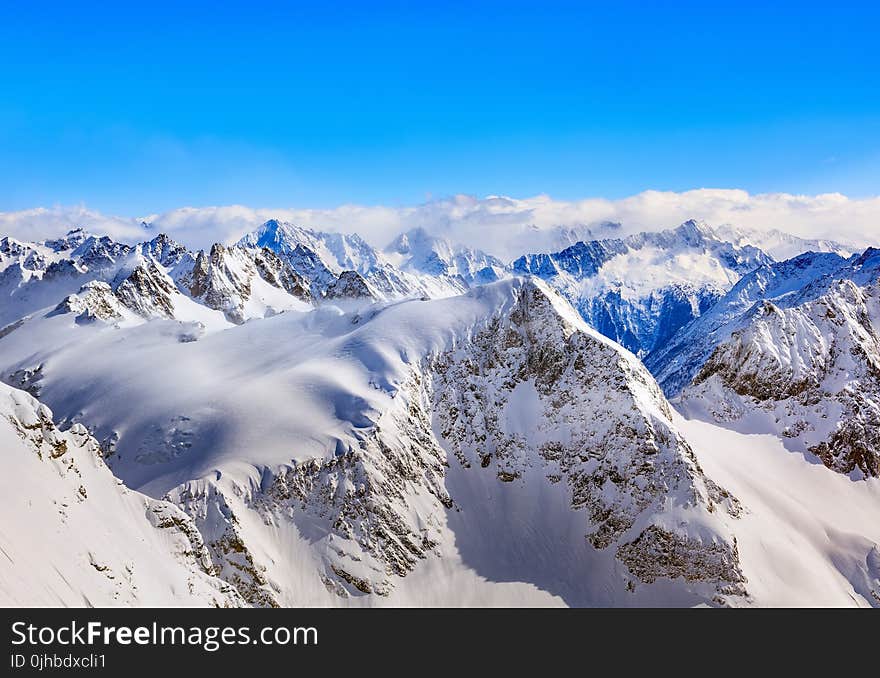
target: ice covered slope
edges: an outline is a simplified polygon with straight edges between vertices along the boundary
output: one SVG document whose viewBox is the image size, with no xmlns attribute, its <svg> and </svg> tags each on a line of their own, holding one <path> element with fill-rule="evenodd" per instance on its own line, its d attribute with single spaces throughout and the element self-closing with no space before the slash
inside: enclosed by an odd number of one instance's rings
<svg viewBox="0 0 880 678">
<path fill-rule="evenodd" d="M 705 475 L 671 420 L 672 413 L 653 379 L 634 356 L 589 328 L 568 304 L 537 279 L 515 279 L 484 286 L 456 298 L 339 308 L 327 304 L 307 313 L 291 312 L 181 342 L 179 323 L 162 319 L 128 327 L 98 322 L 79 326 L 64 314 L 28 321 L 1 339 L 2 374 L 25 373 L 65 423 L 82 422 L 104 442 L 112 469 L 131 486 L 179 505 L 196 523 L 219 575 L 254 605 L 332 605 L 517 603 L 521 594 L 530 602 L 596 605 L 743 603 L 749 600 L 734 538 L 740 502 Z"/>
<path fill-rule="evenodd" d="M 244 603 L 233 588 L 215 577 L 211 558 L 192 519 L 175 506 L 128 489 L 113 476 L 102 460 L 97 443 L 81 425 L 62 433 L 52 421 L 52 413 L 26 393 L 0 384 L 0 492 L 4 500 L 0 529 L 0 606 L 237 605 Z"/>
<path fill-rule="evenodd" d="M 705 312 L 746 273 L 773 260 L 754 246 L 729 243 L 706 224 L 689 221 L 674 229 L 655 233 L 642 233 L 625 238 L 580 242 L 554 254 L 527 255 L 513 262 L 513 272 L 536 274 L 560 291 L 593 327 L 642 357 L 663 346 L 682 327 Z"/>
<path fill-rule="evenodd" d="M 737 327 L 714 350 L 681 395 L 681 407 L 686 411 L 703 413 L 734 428 L 776 433 L 784 438 L 787 447 L 818 459 L 828 467 L 857 479 L 880 475 L 880 291 L 880 251 L 870 249 L 833 273 L 781 298 L 760 300 L 737 320 Z"/>
</svg>

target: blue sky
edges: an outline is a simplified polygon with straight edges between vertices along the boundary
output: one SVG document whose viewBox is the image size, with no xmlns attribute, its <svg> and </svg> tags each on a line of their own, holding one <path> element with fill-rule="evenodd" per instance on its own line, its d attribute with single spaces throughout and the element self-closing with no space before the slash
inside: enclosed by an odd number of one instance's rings
<svg viewBox="0 0 880 678">
<path fill-rule="evenodd" d="M 345 203 L 403 205 L 451 194 L 618 198 L 647 189 L 742 188 L 752 192 L 820 193 L 836 190 L 856 197 L 880 194 L 880 60 L 877 39 L 880 11 L 875 3 L 551 3 L 379 3 L 311 3 L 285 7 L 256 2 L 191 3 L 183 9 L 159 1 L 119 7 L 47 2 L 0 9 L 0 210 L 77 203 L 124 215 L 157 212 L 184 205 L 329 206 Z"/>
</svg>

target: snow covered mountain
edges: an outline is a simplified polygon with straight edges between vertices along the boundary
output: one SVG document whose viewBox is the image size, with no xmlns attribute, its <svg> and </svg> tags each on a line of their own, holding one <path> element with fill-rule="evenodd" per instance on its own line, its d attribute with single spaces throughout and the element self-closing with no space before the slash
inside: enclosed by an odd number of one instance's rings
<svg viewBox="0 0 880 678">
<path fill-rule="evenodd" d="M 729 224 L 714 226 L 714 230 L 719 237 L 741 247 L 750 245 L 758 248 L 775 259 L 780 261 L 789 259 L 806 252 L 831 252 L 847 257 L 857 252 L 861 249 L 856 245 L 825 239 L 802 238 L 776 229 L 752 229 L 733 226 Z"/>
<path fill-rule="evenodd" d="M 689 354 L 682 362 L 689 365 L 703 363 L 681 395 L 681 408 L 686 412 L 698 412 L 735 427 L 779 434 L 788 448 L 818 459 L 827 467 L 855 478 L 880 476 L 880 334 L 880 251 L 872 248 L 839 264 L 833 271 L 816 276 L 816 261 L 828 262 L 829 256 L 806 255 L 771 268 L 778 281 L 764 290 L 759 299 L 716 329 L 712 338 L 716 346 L 702 363 L 710 344 L 689 346 Z M 801 271 L 799 288 L 789 291 L 790 283 L 780 286 L 779 280 L 794 270 Z M 759 270 L 753 277 L 767 280 Z M 747 283 L 742 291 L 755 289 Z M 742 309 L 742 297 L 735 302 Z"/>
<path fill-rule="evenodd" d="M 458 274 L 440 270 L 428 271 L 412 267 L 401 271 L 385 253 L 372 247 L 356 234 L 329 233 L 314 231 L 290 223 L 269 220 L 254 232 L 243 237 L 237 244 L 242 248 L 265 248 L 274 252 L 294 269 L 313 283 L 312 293 L 316 296 L 323 295 L 343 271 L 354 271 L 365 280 L 372 296 L 385 300 L 418 296 L 441 297 L 462 293 L 470 284 Z"/>
<path fill-rule="evenodd" d="M 452 244 L 448 240 L 429 235 L 423 228 L 415 228 L 400 235 L 385 248 L 384 252 L 395 265 L 402 270 L 437 277 L 458 276 L 470 286 L 493 282 L 505 276 L 505 265 L 498 259 L 479 250 Z"/>
<path fill-rule="evenodd" d="M 626 238 L 579 242 L 555 254 L 526 255 L 516 260 L 512 267 L 515 273 L 536 275 L 547 281 L 569 299 L 589 324 L 640 356 L 647 355 L 663 346 L 679 329 L 704 313 L 744 274 L 773 259 L 751 245 L 736 245 L 723 239 L 709 226 L 689 220 L 675 229 L 654 233 L 640 233 Z"/>
<path fill-rule="evenodd" d="M 719 601 L 746 596 L 731 527 L 739 510 L 736 499 L 705 476 L 671 420 L 672 413 L 652 378 L 634 357 L 589 328 L 564 301 L 539 282 L 518 279 L 493 284 L 454 299 L 374 305 L 346 314 L 327 306 L 309 313 L 289 313 L 181 343 L 170 321 L 160 319 L 126 328 L 103 323 L 78 325 L 64 314 L 27 321 L 3 338 L 3 374 L 39 367 L 40 396 L 55 407 L 63 423 L 86 422 L 109 452 L 108 463 L 128 485 L 181 506 L 195 521 L 220 575 L 252 605 L 402 602 L 412 595 L 405 579 L 428 561 L 428 569 L 453 567 L 460 580 L 482 577 L 542 587 L 573 605 Z M 488 552 L 481 545 L 488 533 L 496 540 Z"/>
<path fill-rule="evenodd" d="M 645 362 L 668 396 L 674 396 L 692 380 L 716 346 L 729 336 L 737 326 L 741 317 L 762 300 L 783 298 L 795 293 L 816 280 L 829 279 L 834 272 L 845 266 L 846 260 L 836 253 L 806 253 L 786 261 L 766 263 L 744 276 L 708 311 L 681 329 L 667 342 L 646 357 Z"/>
<path fill-rule="evenodd" d="M 3 269 L 0 273 L 0 328 L 49 307 L 69 311 L 83 299 L 95 302 L 100 295 L 108 305 L 121 304 L 124 310 L 117 309 L 111 314 L 119 320 L 133 322 L 162 317 L 218 328 L 286 310 L 308 308 L 314 302 L 305 280 L 270 251 L 266 249 L 213 247 L 210 252 L 193 253 L 164 234 L 133 247 L 75 229 L 64 238 L 40 243 L 18 243 L 7 238 L 0 245 Z M 69 298 L 74 306 L 64 307 L 59 302 Z"/>
<path fill-rule="evenodd" d="M 880 413 L 879 251 L 845 257 L 835 252 L 807 253 L 783 263 L 694 221 L 661 233 L 578 243 L 555 254 L 525 256 L 506 270 L 492 257 L 415 230 L 378 252 L 356 236 L 320 233 L 275 221 L 237 243 L 194 252 L 165 235 L 129 246 L 79 230 L 39 244 L 0 239 L 0 445 L 4 490 L 44 533 L 59 534 L 55 549 L 21 530 L 0 526 L 0 546 L 9 556 L 0 569 L 0 598 L 13 604 L 394 605 L 880 605 L 880 486 L 876 421 Z M 637 357 L 604 334 L 640 350 L 659 384 Z"/>
</svg>

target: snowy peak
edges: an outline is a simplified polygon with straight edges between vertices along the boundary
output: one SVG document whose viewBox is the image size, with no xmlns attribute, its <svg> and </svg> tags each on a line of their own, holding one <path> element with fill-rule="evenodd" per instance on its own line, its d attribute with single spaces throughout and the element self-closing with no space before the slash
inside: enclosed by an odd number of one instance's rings
<svg viewBox="0 0 880 678">
<path fill-rule="evenodd" d="M 51 258 L 38 246 L 13 239 L 9 237 L 3 237 L 0 241 L 0 270 L 4 270 L 16 263 L 20 269 L 34 272 L 46 270 Z"/>
<path fill-rule="evenodd" d="M 78 261 L 80 265 L 86 266 L 91 270 L 101 270 L 111 268 L 132 251 L 131 246 L 117 242 L 107 236 L 88 236 L 71 252 L 70 257 Z"/>
<path fill-rule="evenodd" d="M 467 288 L 467 283 L 458 276 L 434 275 L 415 270 L 401 271 L 385 254 L 372 247 L 356 234 L 329 233 L 314 231 L 292 224 L 271 220 L 241 239 L 238 245 L 249 248 L 265 247 L 274 252 L 310 282 L 312 295 L 322 296 L 343 271 L 354 271 L 366 280 L 374 294 L 386 300 L 420 296 L 436 297 L 459 293 Z"/>
<path fill-rule="evenodd" d="M 744 276 L 708 310 L 682 328 L 666 343 L 647 356 L 644 362 L 656 377 L 667 395 L 674 396 L 695 376 L 716 345 L 725 339 L 750 309 L 765 299 L 783 300 L 809 289 L 818 281 L 829 281 L 833 273 L 845 267 L 847 261 L 836 253 L 805 253 L 786 261 L 763 264 Z"/>
<path fill-rule="evenodd" d="M 459 276 L 470 285 L 490 282 L 502 276 L 505 267 L 500 260 L 481 251 L 459 245 L 454 245 L 445 239 L 430 235 L 424 228 L 419 227 L 401 234 L 386 247 L 385 252 L 400 269 L 433 276 Z"/>
<path fill-rule="evenodd" d="M 87 238 L 92 237 L 90 233 L 81 227 L 77 227 L 69 231 L 61 238 L 53 239 L 44 241 L 44 245 L 56 252 L 62 252 L 74 250 L 84 243 Z"/>
<path fill-rule="evenodd" d="M 94 280 L 83 285 L 78 292 L 65 298 L 55 309 L 55 313 L 73 313 L 77 315 L 76 323 L 86 323 L 98 320 L 109 322 L 120 320 L 124 317 L 120 301 L 114 294 L 110 285 L 105 282 Z"/>
<path fill-rule="evenodd" d="M 186 257 L 191 255 L 188 249 L 182 244 L 177 242 L 166 234 L 161 233 L 149 241 L 141 244 L 138 249 L 143 256 L 152 258 L 158 263 L 164 267 L 170 269 L 177 265 Z"/>
<path fill-rule="evenodd" d="M 782 436 L 788 448 L 817 456 L 828 468 L 859 478 L 880 476 L 880 436 L 876 423 L 880 418 L 880 298 L 877 281 L 863 288 L 849 279 L 838 279 L 827 285 L 822 295 L 779 306 L 767 299 L 749 311 L 740 328 L 717 346 L 681 397 L 685 407 L 705 410 L 720 421 L 736 422 L 749 417 L 769 432 Z"/>
<path fill-rule="evenodd" d="M 709 311 L 679 332 L 667 346 L 648 357 L 647 363 L 669 395 L 678 395 L 682 408 L 696 416 L 704 416 L 735 428 L 746 428 L 780 436 L 788 448 L 818 459 L 831 469 L 860 478 L 880 475 L 880 441 L 871 422 L 880 417 L 880 298 L 880 251 L 871 248 L 846 260 L 836 253 L 808 252 L 783 262 L 765 265 L 748 274 Z"/>
<path fill-rule="evenodd" d="M 735 227 L 728 224 L 715 227 L 715 232 L 722 238 L 740 246 L 751 245 L 760 249 L 779 261 L 786 260 L 805 252 L 831 252 L 847 257 L 856 252 L 859 248 L 853 245 L 825 239 L 815 239 L 799 237 L 776 229 L 761 230 Z"/>
<path fill-rule="evenodd" d="M 336 280 L 328 288 L 324 296 L 325 299 L 332 300 L 350 300 L 361 299 L 373 301 L 377 298 L 370 289 L 368 284 L 361 275 L 354 271 L 343 271 Z"/>
<path fill-rule="evenodd" d="M 154 260 L 139 262 L 128 275 L 118 282 L 114 291 L 116 297 L 128 308 L 145 319 L 158 318 L 175 318 L 173 296 L 179 294 L 172 280 L 159 267 Z"/>
<path fill-rule="evenodd" d="M 236 246 L 230 247 L 215 243 L 207 254 L 204 250 L 198 252 L 194 260 L 185 260 L 175 268 L 174 273 L 176 279 L 188 296 L 214 310 L 222 311 L 230 322 L 240 324 L 253 317 L 263 317 L 285 310 L 306 308 L 311 299 L 307 281 L 272 252 L 266 249 L 249 249 Z"/>
<path fill-rule="evenodd" d="M 315 231 L 289 223 L 270 219 L 255 231 L 243 237 L 238 244 L 245 247 L 264 247 L 284 257 L 293 253 L 299 248 L 306 248 L 315 253 L 326 267 L 336 274 L 344 270 L 355 270 L 363 275 L 380 263 L 380 257 L 377 251 L 355 234 L 328 233 Z"/>
</svg>

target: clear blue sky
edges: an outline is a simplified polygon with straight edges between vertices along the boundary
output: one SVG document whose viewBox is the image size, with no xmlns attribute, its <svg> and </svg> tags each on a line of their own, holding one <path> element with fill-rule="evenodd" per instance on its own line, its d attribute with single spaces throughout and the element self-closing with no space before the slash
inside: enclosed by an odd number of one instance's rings
<svg viewBox="0 0 880 678">
<path fill-rule="evenodd" d="M 214 4 L 106 3 L 3 3 L 0 18 L 0 210 L 75 203 L 124 214 L 141 214 L 185 205 L 330 206 L 345 202 L 407 204 L 454 193 L 528 195 L 546 192 L 557 198 L 618 197 L 648 189 L 681 190 L 699 187 L 737 187 L 751 191 L 842 192 L 855 196 L 880 193 L 880 10 L 876 3 L 543 2 L 465 3 L 304 3 L 299 7 L 234 1 Z"/>
</svg>

